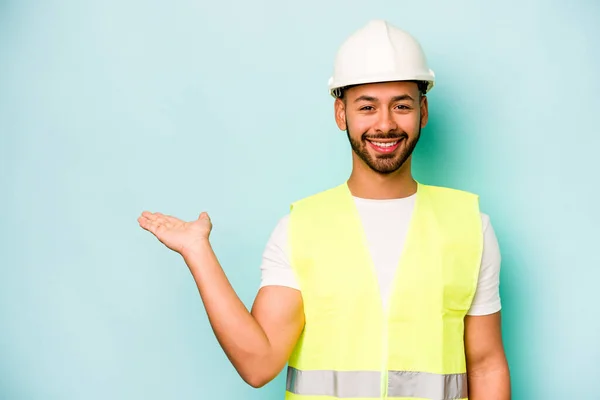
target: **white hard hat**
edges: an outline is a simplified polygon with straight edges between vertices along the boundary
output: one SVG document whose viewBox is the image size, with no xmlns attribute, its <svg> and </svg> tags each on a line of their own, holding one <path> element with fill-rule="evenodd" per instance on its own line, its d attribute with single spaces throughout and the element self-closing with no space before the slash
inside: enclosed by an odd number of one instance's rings
<svg viewBox="0 0 600 400">
<path fill-rule="evenodd" d="M 433 71 L 428 67 L 425 55 L 418 41 L 408 33 L 391 25 L 387 22 L 382 20 L 373 20 L 347 38 L 336 54 L 333 75 L 329 80 L 329 86 L 330 94 L 334 97 L 339 97 L 342 89 L 347 86 L 361 84 L 394 81 L 421 81 L 426 83 L 426 93 L 434 86 L 435 77 Z"/>
</svg>

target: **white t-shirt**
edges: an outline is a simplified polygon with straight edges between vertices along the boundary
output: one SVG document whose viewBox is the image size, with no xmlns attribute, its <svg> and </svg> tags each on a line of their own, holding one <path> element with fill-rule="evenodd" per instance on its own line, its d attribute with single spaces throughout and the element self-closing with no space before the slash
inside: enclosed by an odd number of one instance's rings
<svg viewBox="0 0 600 400">
<path fill-rule="evenodd" d="M 377 273 L 383 305 L 386 305 L 391 289 L 394 273 L 397 267 L 415 203 L 416 194 L 406 198 L 385 200 L 366 199 L 353 197 L 366 235 L 370 253 Z M 481 212 L 482 227 L 484 242 L 478 284 L 472 305 L 468 313 L 470 315 L 485 315 L 495 313 L 501 309 L 499 290 L 499 278 L 501 258 L 498 242 L 488 216 Z M 287 252 L 287 231 L 289 214 L 281 218 L 271 234 L 263 253 L 261 268 L 261 287 L 273 285 L 300 289 L 292 269 Z"/>
</svg>

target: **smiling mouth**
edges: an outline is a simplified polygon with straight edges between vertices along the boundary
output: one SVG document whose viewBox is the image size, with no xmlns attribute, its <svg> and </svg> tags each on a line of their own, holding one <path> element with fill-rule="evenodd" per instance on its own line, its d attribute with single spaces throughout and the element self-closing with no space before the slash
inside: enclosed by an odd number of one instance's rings
<svg viewBox="0 0 600 400">
<path fill-rule="evenodd" d="M 400 138 L 390 139 L 383 140 L 385 139 L 366 139 L 370 146 L 372 148 L 378 152 L 387 154 L 392 152 L 396 150 L 401 142 L 405 140 L 405 136 Z"/>
</svg>

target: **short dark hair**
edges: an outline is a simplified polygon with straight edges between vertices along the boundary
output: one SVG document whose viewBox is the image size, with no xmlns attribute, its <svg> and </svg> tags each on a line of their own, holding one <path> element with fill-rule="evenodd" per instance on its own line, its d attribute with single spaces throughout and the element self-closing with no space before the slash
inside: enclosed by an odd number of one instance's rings
<svg viewBox="0 0 600 400">
<path fill-rule="evenodd" d="M 415 82 L 418 86 L 421 95 L 426 95 L 429 84 L 427 81 L 415 81 Z"/>
</svg>

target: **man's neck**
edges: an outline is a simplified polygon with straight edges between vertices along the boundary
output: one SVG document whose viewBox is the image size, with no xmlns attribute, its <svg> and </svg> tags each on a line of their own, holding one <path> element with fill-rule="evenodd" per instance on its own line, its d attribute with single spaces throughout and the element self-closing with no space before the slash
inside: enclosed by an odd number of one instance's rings
<svg viewBox="0 0 600 400">
<path fill-rule="evenodd" d="M 412 176 L 409 159 L 400 169 L 390 174 L 380 174 L 363 165 L 355 166 L 347 182 L 348 187 L 353 196 L 368 199 L 386 199 L 403 198 L 408 197 L 416 193 L 417 189 L 417 183 Z"/>
</svg>

